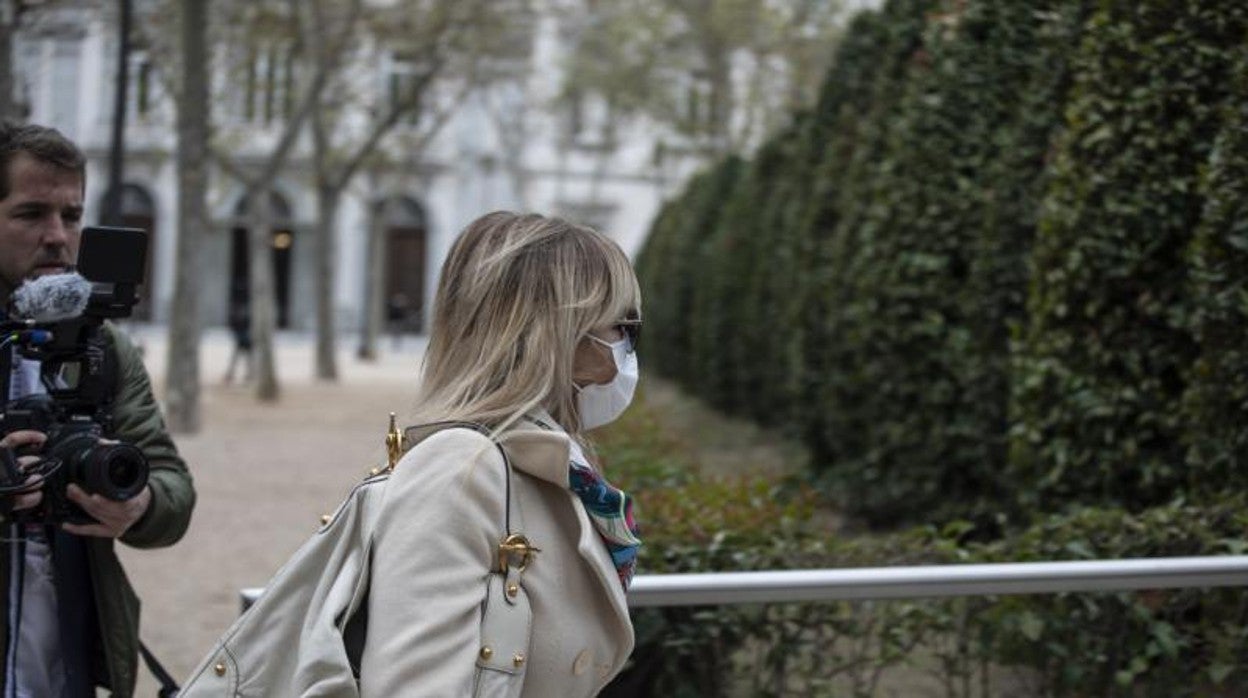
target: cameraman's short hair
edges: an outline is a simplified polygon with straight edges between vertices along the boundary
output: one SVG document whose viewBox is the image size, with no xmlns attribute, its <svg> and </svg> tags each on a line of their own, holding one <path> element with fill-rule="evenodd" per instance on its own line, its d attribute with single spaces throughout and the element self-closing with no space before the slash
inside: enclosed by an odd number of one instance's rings
<svg viewBox="0 0 1248 698">
<path fill-rule="evenodd" d="M 58 168 L 76 173 L 85 184 L 85 156 L 75 144 L 55 129 L 33 124 L 22 124 L 6 121 L 0 121 L 0 200 L 7 198 L 11 189 L 9 178 L 9 165 L 17 154 L 26 153 L 38 161 L 52 165 Z"/>
</svg>

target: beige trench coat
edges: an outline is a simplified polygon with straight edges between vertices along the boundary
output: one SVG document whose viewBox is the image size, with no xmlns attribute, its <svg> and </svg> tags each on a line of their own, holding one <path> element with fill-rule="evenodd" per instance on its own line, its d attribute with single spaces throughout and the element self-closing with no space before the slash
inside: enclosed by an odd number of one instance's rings
<svg viewBox="0 0 1248 698">
<path fill-rule="evenodd" d="M 422 439 L 419 433 L 408 433 L 418 443 L 406 453 L 392 474 L 387 504 L 375 533 L 368 610 L 368 627 L 361 664 L 360 694 L 366 698 L 471 695 L 480 642 L 481 606 L 487 577 L 497 553 L 506 492 L 501 453 L 487 437 L 469 428 L 452 428 Z M 532 636 L 522 695 L 533 698 L 594 696 L 620 671 L 633 648 L 634 637 L 622 586 L 606 549 L 578 497 L 568 489 L 569 436 L 524 422 L 499 439 L 514 466 L 512 504 L 518 508 L 523 528 L 513 523 L 540 551 L 523 576 L 533 613 Z"/>
</svg>

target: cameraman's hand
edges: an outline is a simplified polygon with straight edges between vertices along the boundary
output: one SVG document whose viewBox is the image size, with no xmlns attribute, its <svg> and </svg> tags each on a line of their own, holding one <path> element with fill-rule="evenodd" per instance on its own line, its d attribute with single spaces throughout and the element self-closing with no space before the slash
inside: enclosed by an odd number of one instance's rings
<svg viewBox="0 0 1248 698">
<path fill-rule="evenodd" d="M 100 523 L 93 524 L 76 524 L 66 523 L 61 526 L 67 532 L 78 535 L 111 538 L 121 537 L 146 512 L 152 497 L 150 486 L 146 487 L 136 496 L 126 501 L 114 501 L 96 494 L 88 494 L 76 484 L 69 484 L 66 490 L 67 497 Z"/>
<path fill-rule="evenodd" d="M 30 447 L 34 450 L 41 449 L 46 439 L 46 435 L 40 432 L 28 430 L 18 430 L 11 433 L 0 439 L 0 447 L 10 448 L 15 450 L 24 447 Z M 42 502 L 42 489 L 36 489 L 32 492 L 13 496 L 13 511 L 35 508 Z M 39 461 L 39 456 L 28 455 L 17 458 L 17 464 L 23 469 Z M 25 484 L 35 487 L 42 481 L 41 476 L 31 474 L 24 480 Z"/>
</svg>

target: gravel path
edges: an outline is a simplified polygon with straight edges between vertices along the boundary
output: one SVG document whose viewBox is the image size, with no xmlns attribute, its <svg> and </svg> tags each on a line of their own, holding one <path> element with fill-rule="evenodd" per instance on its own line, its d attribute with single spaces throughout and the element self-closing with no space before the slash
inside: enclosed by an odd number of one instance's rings
<svg viewBox="0 0 1248 698">
<path fill-rule="evenodd" d="M 355 337 L 343 337 L 339 354 L 340 383 L 324 384 L 312 380 L 312 342 L 309 336 L 283 336 L 278 343 L 279 371 L 283 392 L 278 404 L 258 404 L 247 387 L 221 385 L 230 345 L 225 332 L 209 332 L 202 343 L 201 360 L 204 381 L 204 429 L 197 435 L 174 437 L 193 474 L 199 498 L 190 529 L 179 544 L 162 550 L 135 550 L 119 545 L 120 557 L 143 603 L 141 636 L 179 682 L 184 679 L 239 613 L 239 589 L 263 584 L 319 524 L 319 515 L 331 511 L 370 467 L 385 461 L 383 438 L 389 411 L 402 415 L 410 408 L 423 341 L 410 337 L 398 348 L 386 339 L 383 356 L 376 364 L 363 364 L 354 358 Z M 137 327 L 133 332 L 143 346 L 158 397 L 162 394 L 166 346 L 162 328 Z M 142 666 L 137 696 L 155 696 L 156 684 Z"/>
</svg>

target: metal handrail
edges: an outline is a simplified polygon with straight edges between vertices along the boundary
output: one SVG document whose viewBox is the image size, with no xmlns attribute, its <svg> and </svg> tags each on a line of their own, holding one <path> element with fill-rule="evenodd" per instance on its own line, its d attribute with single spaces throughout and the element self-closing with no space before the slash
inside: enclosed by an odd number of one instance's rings
<svg viewBox="0 0 1248 698">
<path fill-rule="evenodd" d="M 803 570 L 644 575 L 636 576 L 628 595 L 629 607 L 685 606 L 816 601 L 892 599 L 1105 591 L 1198 587 L 1248 586 L 1248 555 L 1226 556 L 981 564 Z M 257 599 L 264 588 L 250 588 L 241 590 L 243 611 Z"/>
</svg>

